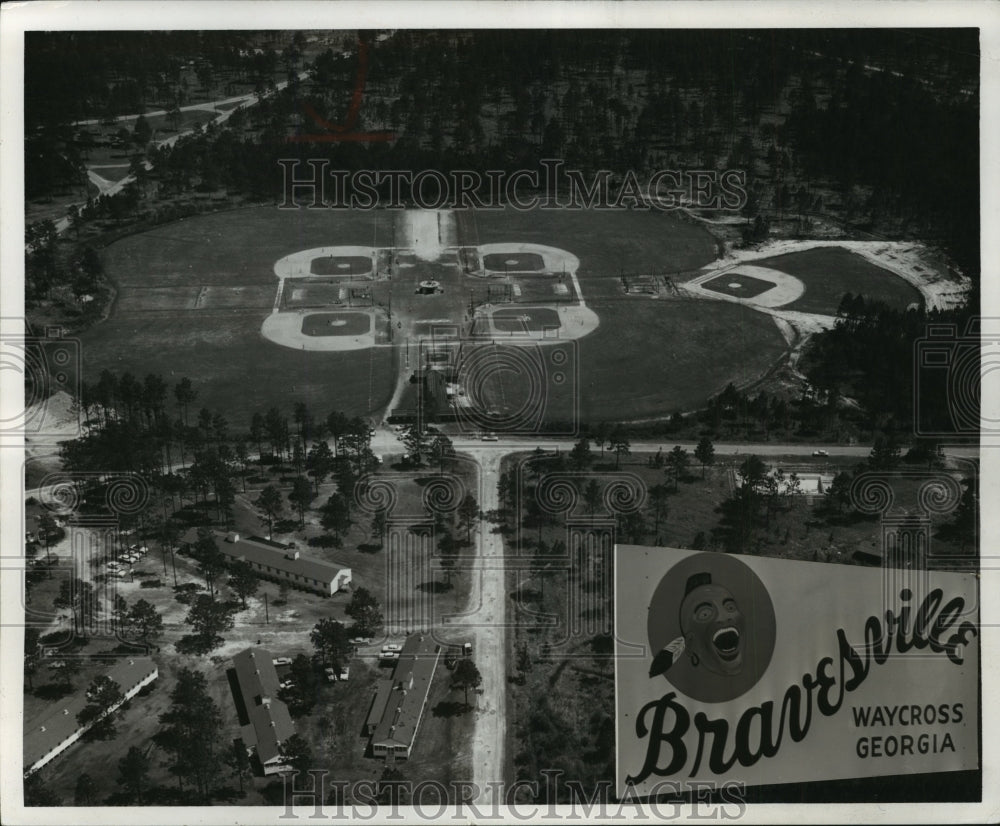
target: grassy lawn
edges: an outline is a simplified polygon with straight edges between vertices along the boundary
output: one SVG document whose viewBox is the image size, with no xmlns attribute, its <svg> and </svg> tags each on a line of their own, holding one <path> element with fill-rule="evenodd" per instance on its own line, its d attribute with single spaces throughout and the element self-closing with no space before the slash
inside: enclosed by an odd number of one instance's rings
<svg viewBox="0 0 1000 826">
<path fill-rule="evenodd" d="M 663 301 L 639 300 L 598 300 L 589 304 L 601 317 L 601 325 L 594 333 L 577 341 L 580 370 L 580 412 L 582 421 L 631 419 L 693 409 L 731 382 L 740 385 L 759 379 L 787 348 L 772 318 L 741 305 L 706 301 Z"/>
<path fill-rule="evenodd" d="M 506 242 L 528 242 L 554 246 L 576 255 L 581 262 L 578 274 L 587 300 L 596 295 L 602 283 L 607 284 L 611 294 L 618 294 L 618 273 L 656 272 L 669 274 L 698 268 L 717 258 L 715 239 L 700 226 L 683 222 L 659 211 L 623 210 L 599 211 L 578 209 L 521 211 L 505 209 L 497 211 L 459 212 L 460 243 L 470 245 Z"/>
<path fill-rule="evenodd" d="M 314 757 L 314 768 L 328 770 L 328 782 L 338 781 L 352 783 L 364 779 L 375 783 L 381 776 L 386 762 L 366 755 L 368 739 L 362 729 L 374 696 L 377 679 L 390 677 L 390 669 L 366 663 L 352 664 L 350 681 L 324 685 L 319 692 L 316 705 L 310 713 L 296 720 L 296 728 L 308 741 Z M 410 783 L 431 782 L 440 783 L 450 790 L 450 783 L 471 778 L 471 740 L 474 727 L 475 709 L 463 710 L 462 692 L 450 688 L 451 672 L 445 667 L 442 657 L 437 667 L 412 753 L 408 760 L 395 762 L 395 766 Z"/>
<path fill-rule="evenodd" d="M 835 313 L 844 294 L 864 295 L 866 299 L 884 302 L 894 309 L 904 309 L 912 303 L 922 307 L 922 299 L 918 290 L 901 278 L 869 262 L 864 258 L 840 247 L 819 247 L 803 251 L 754 261 L 755 266 L 770 267 L 795 276 L 804 282 L 806 290 L 803 296 L 783 309 L 831 315 Z"/>
<path fill-rule="evenodd" d="M 221 411 L 233 428 L 246 429 L 254 412 L 264 412 L 273 405 L 288 413 L 295 402 L 302 401 L 320 417 L 336 409 L 352 416 L 366 415 L 383 408 L 391 395 L 395 375 L 394 348 L 373 348 L 361 353 L 298 351 L 273 344 L 260 335 L 260 324 L 265 311 L 205 311 L 117 314 L 81 335 L 84 381 L 95 383 L 104 369 L 141 376 L 151 373 L 160 374 L 171 388 L 184 376 L 191 378 L 198 393 L 197 406 Z"/>
</svg>

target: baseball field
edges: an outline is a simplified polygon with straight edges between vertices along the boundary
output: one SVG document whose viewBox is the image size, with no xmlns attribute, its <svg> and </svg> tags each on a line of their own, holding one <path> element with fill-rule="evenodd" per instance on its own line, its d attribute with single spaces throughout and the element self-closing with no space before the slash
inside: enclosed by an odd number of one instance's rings
<svg viewBox="0 0 1000 826">
<path fill-rule="evenodd" d="M 117 241 L 103 251 L 104 267 L 119 291 L 108 318 L 81 336 L 85 380 L 95 382 L 101 371 L 162 374 L 169 384 L 189 376 L 199 393 L 197 405 L 222 410 L 234 426 L 246 426 L 253 412 L 305 402 L 320 415 L 336 408 L 352 415 L 383 416 L 403 377 L 417 366 L 410 361 L 420 340 L 434 335 L 488 339 L 498 353 L 524 335 L 542 349 L 550 339 L 570 342 L 573 371 L 559 370 L 558 412 L 582 420 L 647 418 L 697 407 L 728 383 L 751 384 L 782 356 L 787 345 L 773 319 L 750 305 L 711 299 L 713 292 L 746 298 L 771 289 L 764 268 L 789 274 L 804 284 L 804 291 L 787 309 L 832 314 L 844 292 L 862 292 L 904 307 L 921 299 L 912 285 L 835 246 L 763 259 L 752 275 L 734 272 L 704 283 L 704 296 L 626 294 L 622 276 L 685 279 L 717 259 L 717 242 L 704 228 L 657 211 L 457 211 L 431 215 L 409 211 L 283 210 L 259 207 L 186 219 Z M 491 396 L 518 395 L 516 371 L 499 370 Z"/>
</svg>

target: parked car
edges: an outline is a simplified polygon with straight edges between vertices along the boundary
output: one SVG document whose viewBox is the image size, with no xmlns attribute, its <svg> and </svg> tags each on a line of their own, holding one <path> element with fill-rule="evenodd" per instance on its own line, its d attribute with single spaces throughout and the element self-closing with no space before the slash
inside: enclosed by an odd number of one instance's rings
<svg viewBox="0 0 1000 826">
<path fill-rule="evenodd" d="M 495 442 L 499 441 L 499 437 L 495 434 L 491 433 L 487 433 L 482 436 L 482 441 L 487 442 Z"/>
<path fill-rule="evenodd" d="M 368 645 L 373 642 L 372 638 L 366 637 L 357 637 L 349 640 L 350 643 L 355 646 Z"/>
<path fill-rule="evenodd" d="M 385 644 L 382 648 L 382 652 L 397 652 L 401 651 L 401 645 L 397 644 Z"/>
<path fill-rule="evenodd" d="M 273 663 L 275 666 L 286 665 L 291 665 L 292 659 L 288 657 L 280 657 L 276 658 L 273 658 Z"/>
<path fill-rule="evenodd" d="M 818 449 L 813 451 L 812 456 L 815 457 L 829 457 L 829 452 L 823 449 Z"/>
</svg>

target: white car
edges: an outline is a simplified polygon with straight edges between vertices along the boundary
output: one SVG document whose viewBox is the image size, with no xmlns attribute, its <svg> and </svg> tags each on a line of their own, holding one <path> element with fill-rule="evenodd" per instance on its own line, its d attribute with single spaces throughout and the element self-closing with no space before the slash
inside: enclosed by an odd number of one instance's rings
<svg viewBox="0 0 1000 826">
<path fill-rule="evenodd" d="M 499 437 L 496 434 L 490 433 L 482 435 L 482 441 L 487 442 L 495 442 L 499 441 Z"/>
<path fill-rule="evenodd" d="M 397 652 L 401 651 L 401 645 L 397 644 L 387 644 L 382 647 L 382 652 Z"/>
<path fill-rule="evenodd" d="M 273 665 L 277 666 L 282 665 L 291 665 L 293 659 L 286 657 L 280 657 L 276 658 L 273 658 Z"/>
<path fill-rule="evenodd" d="M 815 457 L 829 457 L 829 452 L 823 449 L 818 449 L 813 451 L 812 456 Z"/>
</svg>

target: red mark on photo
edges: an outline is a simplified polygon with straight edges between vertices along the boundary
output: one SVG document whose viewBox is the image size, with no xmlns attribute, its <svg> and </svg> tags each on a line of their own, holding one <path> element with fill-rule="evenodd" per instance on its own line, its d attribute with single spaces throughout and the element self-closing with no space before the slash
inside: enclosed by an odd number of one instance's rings
<svg viewBox="0 0 1000 826">
<path fill-rule="evenodd" d="M 368 44 L 364 38 L 358 37 L 358 65 L 353 92 L 344 124 L 335 124 L 328 121 L 318 114 L 310 103 L 304 104 L 305 113 L 325 132 L 318 134 L 295 135 L 288 138 L 289 142 L 338 142 L 343 141 L 366 142 L 388 142 L 395 139 L 395 133 L 386 131 L 378 132 L 354 131 L 358 121 L 361 104 L 363 99 L 368 67 Z"/>
</svg>

